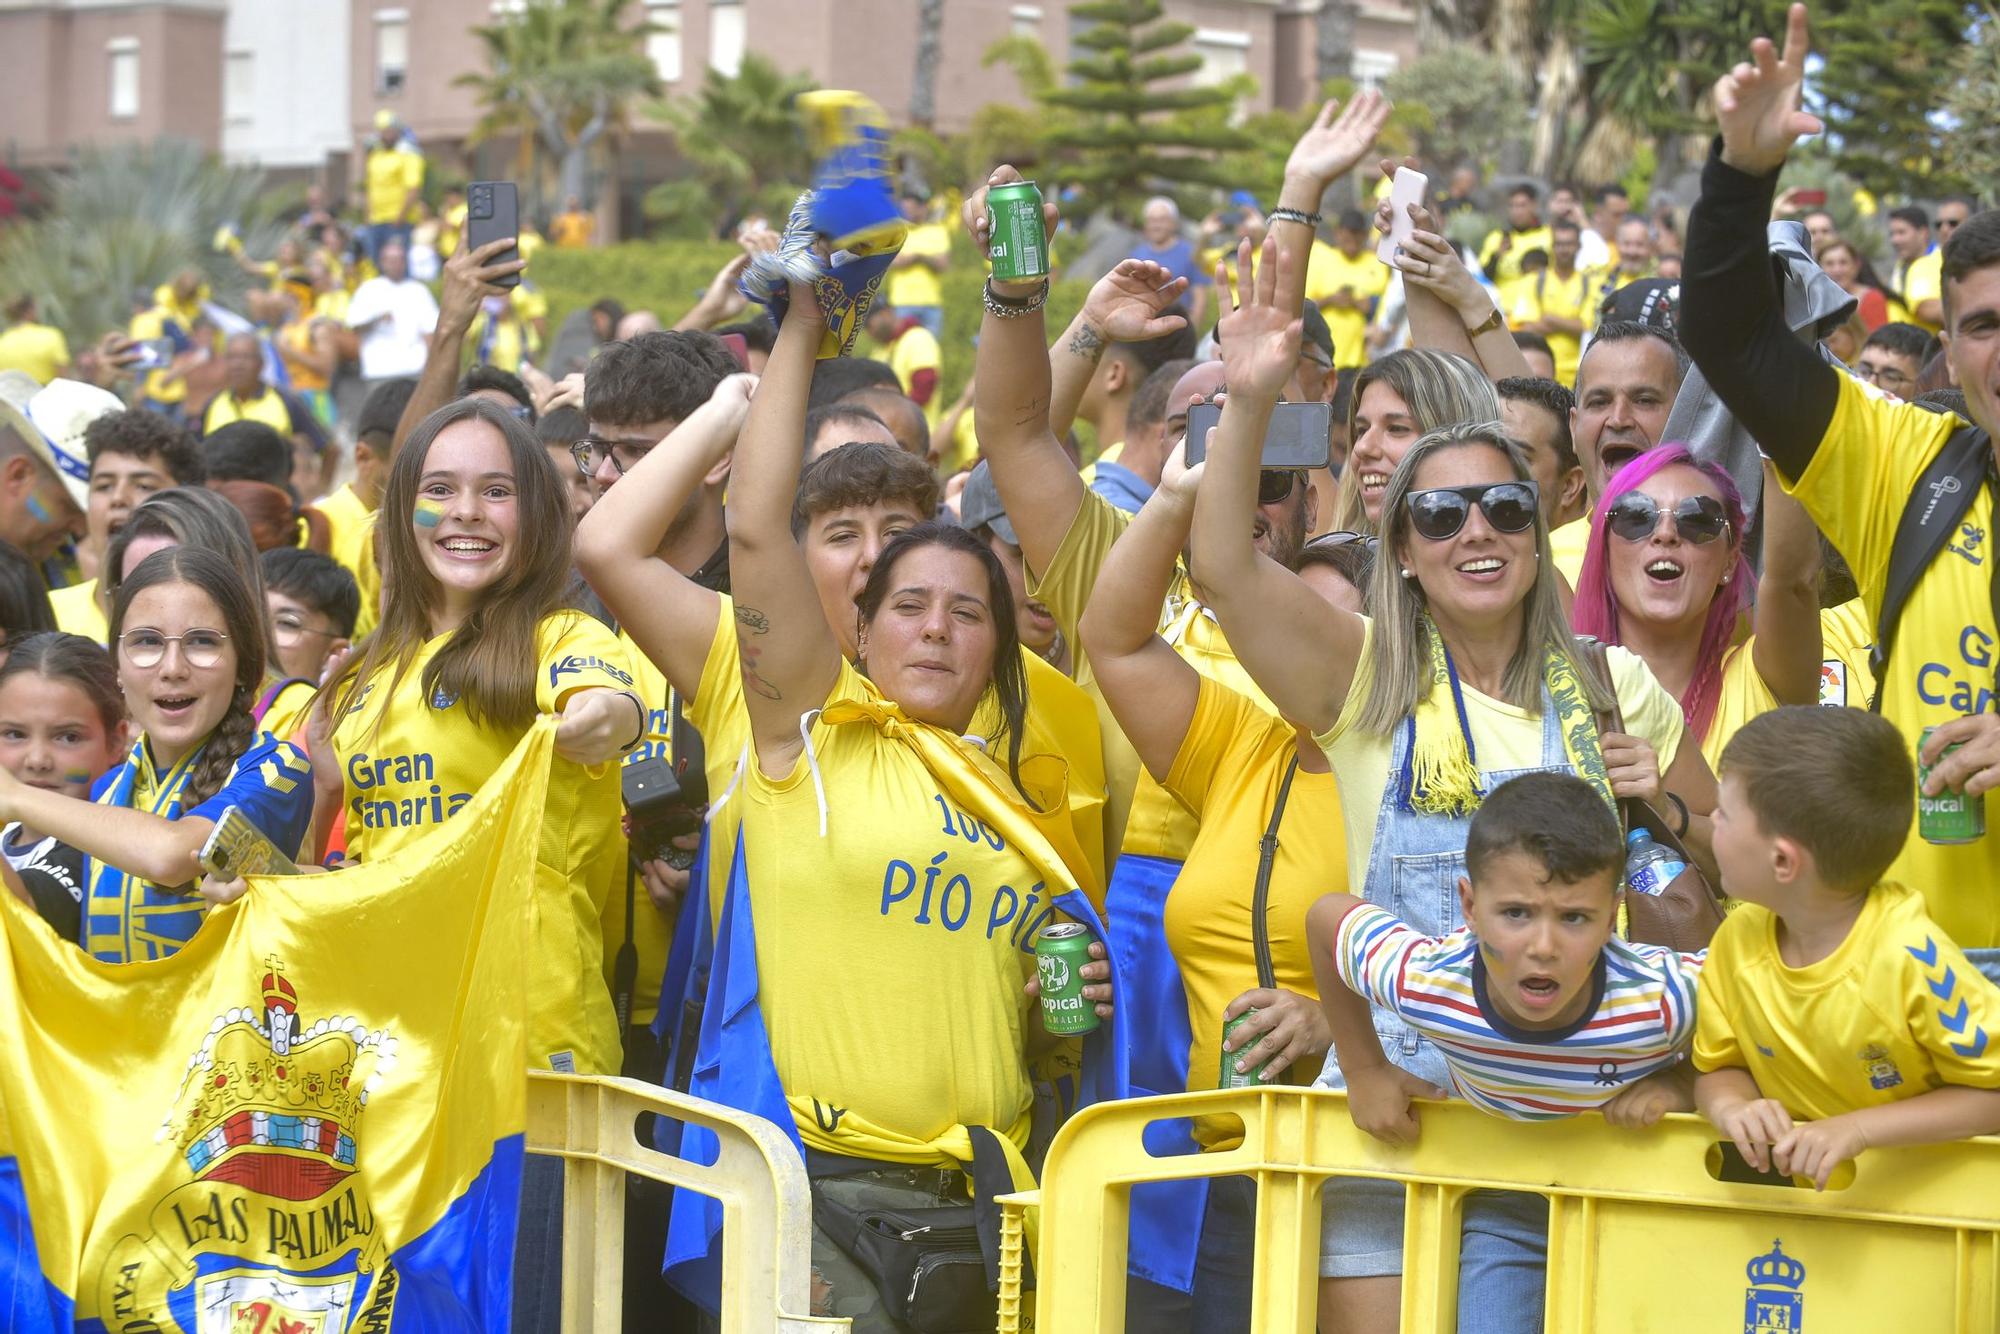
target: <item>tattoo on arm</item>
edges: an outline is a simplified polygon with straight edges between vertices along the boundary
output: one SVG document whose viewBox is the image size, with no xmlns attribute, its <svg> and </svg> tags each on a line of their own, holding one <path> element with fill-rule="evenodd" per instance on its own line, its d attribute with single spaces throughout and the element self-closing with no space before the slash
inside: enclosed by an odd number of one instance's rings
<svg viewBox="0 0 2000 1334">
<path fill-rule="evenodd" d="M 1104 340 L 1101 334 L 1088 324 L 1081 324 L 1069 341 L 1067 349 L 1071 354 L 1088 359 L 1095 359 L 1101 355 L 1104 345 Z"/>
<path fill-rule="evenodd" d="M 770 627 L 768 617 L 758 609 L 738 604 L 734 608 L 735 618 L 739 625 L 753 633 L 761 635 L 767 633 Z"/>
<path fill-rule="evenodd" d="M 1038 423 L 1044 425 L 1048 423 L 1048 400 L 1045 396 L 1036 398 L 1025 405 L 1021 413 L 1015 420 L 1013 424 L 1018 427 L 1030 426 Z"/>
<path fill-rule="evenodd" d="M 755 669 L 761 650 L 751 645 L 739 643 L 739 662 L 746 688 L 764 698 L 775 701 L 783 700 L 781 692 Z"/>
</svg>

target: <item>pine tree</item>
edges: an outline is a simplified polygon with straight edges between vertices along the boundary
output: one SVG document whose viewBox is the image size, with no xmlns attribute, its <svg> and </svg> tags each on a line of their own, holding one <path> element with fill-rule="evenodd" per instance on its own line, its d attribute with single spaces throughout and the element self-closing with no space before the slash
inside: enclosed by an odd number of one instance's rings
<svg viewBox="0 0 2000 1334">
<path fill-rule="evenodd" d="M 1951 188 L 1990 187 L 1990 180 L 1967 173 L 1946 151 L 1946 124 L 1934 114 L 1964 88 L 1950 74 L 1960 68 L 1977 80 L 1980 63 L 1959 64 L 1973 33 L 1996 22 L 1984 4 L 1956 0 L 1848 0 L 1824 14 L 1815 9 L 1813 45 L 1825 62 L 1807 89 L 1821 100 L 1814 110 L 1824 118 L 1841 168 L 1881 194 L 1931 197 Z M 1989 40 L 1983 47 L 1989 85 L 1995 48 Z"/>
<path fill-rule="evenodd" d="M 1050 134 L 1046 143 L 1072 163 L 1065 177 L 1083 186 L 1093 201 L 1135 218 L 1146 196 L 1203 187 L 1226 188 L 1234 183 L 1210 155 L 1247 147 L 1248 137 L 1227 122 L 1238 93 L 1228 86 L 1191 86 L 1184 79 L 1201 68 L 1203 59 L 1195 53 L 1171 53 L 1194 33 L 1192 24 L 1162 20 L 1159 0 L 1086 0 L 1069 6 L 1072 18 L 1093 24 L 1074 39 L 1086 53 L 1068 62 L 1071 86 L 1046 89 L 1037 95 L 1042 105 L 1075 113 L 1074 122 Z"/>
</svg>

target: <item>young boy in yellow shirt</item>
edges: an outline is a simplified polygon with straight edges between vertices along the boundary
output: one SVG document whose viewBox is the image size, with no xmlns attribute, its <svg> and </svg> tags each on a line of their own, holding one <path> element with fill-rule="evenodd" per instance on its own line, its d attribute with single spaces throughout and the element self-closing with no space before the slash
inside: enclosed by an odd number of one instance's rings
<svg viewBox="0 0 2000 1334">
<path fill-rule="evenodd" d="M 1722 755 L 1713 844 L 1726 892 L 1742 902 L 1717 932 L 1700 978 L 1695 1053 L 1697 1105 L 1754 1167 L 1811 1179 L 1823 1191 L 1835 1167 L 1871 1147 L 1941 1142 L 2000 1131 L 2000 995 L 1927 915 L 1918 892 L 1880 879 L 1908 838 L 1916 781 L 1906 742 L 1892 724 L 1864 710 L 1793 706 L 1756 717 L 1734 737 Z"/>
</svg>

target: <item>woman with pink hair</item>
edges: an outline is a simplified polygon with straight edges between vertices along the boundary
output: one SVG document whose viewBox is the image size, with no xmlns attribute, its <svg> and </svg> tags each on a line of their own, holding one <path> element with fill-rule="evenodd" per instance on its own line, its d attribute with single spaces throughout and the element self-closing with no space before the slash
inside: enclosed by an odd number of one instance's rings
<svg viewBox="0 0 2000 1334">
<path fill-rule="evenodd" d="M 1726 469 L 1695 457 L 1684 444 L 1659 445 L 1631 460 L 1614 476 L 1597 505 L 1571 613 L 1575 631 L 1635 651 L 1681 706 L 1712 768 L 1728 740 L 1748 719 L 1783 704 L 1818 703 L 1823 648 L 1817 587 L 1820 561 L 1817 531 L 1804 511 L 1773 482 L 1766 481 L 1762 578 L 1754 576 L 1742 552 L 1746 520 L 1741 495 Z M 1739 638 L 1744 612 L 1750 612 L 1750 636 Z"/>
</svg>

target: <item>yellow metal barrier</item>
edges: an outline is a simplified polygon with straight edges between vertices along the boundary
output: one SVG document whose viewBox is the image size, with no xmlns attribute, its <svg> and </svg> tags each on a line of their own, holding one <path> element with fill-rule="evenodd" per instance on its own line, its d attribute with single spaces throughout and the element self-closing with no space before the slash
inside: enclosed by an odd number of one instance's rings
<svg viewBox="0 0 2000 1334">
<path fill-rule="evenodd" d="M 1263 1334 L 1309 1334 L 1314 1325 L 1322 1183 L 1336 1175 L 1393 1179 L 1407 1185 L 1401 1320 L 1404 1334 L 1446 1334 L 1455 1329 L 1460 1206 L 1471 1189 L 1539 1192 L 1551 1200 L 1546 1328 L 1552 1334 L 1761 1334 L 1808 1329 L 1813 1334 L 1989 1333 L 2000 1328 L 2000 1140 L 1868 1152 L 1827 1191 L 1719 1181 L 1719 1138 L 1701 1118 L 1680 1115 L 1647 1132 L 1619 1130 L 1594 1114 L 1537 1126 L 1503 1122 L 1462 1103 L 1421 1104 L 1422 1141 L 1409 1149 L 1390 1148 L 1353 1127 L 1342 1094 L 1316 1089 L 1270 1088 L 1136 1100 L 1087 1108 L 1062 1127 L 1049 1152 L 1041 1191 L 1005 1199 L 1012 1228 L 1025 1208 L 1041 1208 L 1034 1305 L 1039 1329 L 1070 1334 L 1123 1331 L 1130 1187 L 1157 1180 L 1244 1175 L 1258 1183 L 1252 1328 Z M 1154 1118 L 1225 1114 L 1241 1117 L 1246 1137 L 1236 1150 L 1155 1158 L 1141 1144 L 1141 1129 Z M 1017 1328 L 1023 1293 L 1002 1289 L 1003 1334 Z"/>
<path fill-rule="evenodd" d="M 625 1176 L 630 1173 L 717 1198 L 725 1207 L 721 1328 L 736 1334 L 792 1334 L 850 1328 L 851 1321 L 791 1313 L 809 1310 L 811 1273 L 811 1214 L 807 1177 L 796 1151 L 780 1128 L 760 1118 L 634 1080 L 530 1072 L 526 1135 L 527 1151 L 565 1158 L 563 1328 L 567 1334 L 620 1330 Z M 659 1152 L 637 1138 L 637 1120 L 647 1111 L 712 1130 L 721 1144 L 716 1164 L 705 1167 Z"/>
</svg>

